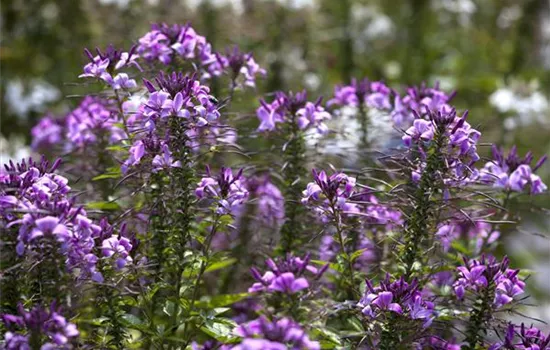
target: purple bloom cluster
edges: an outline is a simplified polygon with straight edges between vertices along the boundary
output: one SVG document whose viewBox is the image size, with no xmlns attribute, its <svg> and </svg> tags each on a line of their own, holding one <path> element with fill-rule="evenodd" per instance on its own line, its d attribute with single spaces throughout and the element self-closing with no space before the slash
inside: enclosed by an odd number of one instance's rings
<svg viewBox="0 0 550 350">
<path fill-rule="evenodd" d="M 366 280 L 367 288 L 364 295 L 356 306 L 362 308 L 362 313 L 372 318 L 376 318 L 380 314 L 389 311 L 399 314 L 414 320 L 422 320 L 424 327 L 429 327 L 435 316 L 433 303 L 423 299 L 418 283 L 416 279 L 409 283 L 406 282 L 403 277 L 395 281 L 391 282 L 389 274 L 387 274 L 385 279 L 380 282 L 379 286 L 374 287 L 369 280 Z"/>
<path fill-rule="evenodd" d="M 494 146 L 492 148 L 493 160 L 485 164 L 484 168 L 480 172 L 480 180 L 485 183 L 494 185 L 492 187 L 518 192 L 523 192 L 527 189 L 533 194 L 539 194 L 545 192 L 547 187 L 542 181 L 540 177 L 533 173 L 543 165 L 547 158 L 546 155 L 538 160 L 532 169 L 530 165 L 533 160 L 533 156 L 531 152 L 527 153 L 523 159 L 518 156 L 516 146 L 512 147 L 507 157 L 505 157 L 503 151 Z"/>
<path fill-rule="evenodd" d="M 47 149 L 62 142 L 64 136 L 63 133 L 64 127 L 62 121 L 54 119 L 53 117 L 48 115 L 43 117 L 36 126 L 31 129 L 31 133 L 32 139 L 31 148 L 34 150 Z"/>
<path fill-rule="evenodd" d="M 4 345 L 6 350 L 25 350 L 35 349 L 37 345 L 41 345 L 40 350 L 61 349 L 68 349 L 72 348 L 71 341 L 79 336 L 79 332 L 75 325 L 67 321 L 53 303 L 48 311 L 40 306 L 33 307 L 30 311 L 26 311 L 20 303 L 18 309 L 18 315 L 13 315 L 5 314 L 1 316 L 5 325 L 8 330 L 4 336 Z M 32 342 L 38 340 L 40 344 L 32 344 Z"/>
<path fill-rule="evenodd" d="M 450 221 L 452 222 L 445 223 L 439 226 L 436 236 L 441 240 L 444 252 L 447 252 L 450 248 L 453 241 L 462 238 L 474 244 L 475 248 L 475 253 L 479 253 L 481 250 L 484 244 L 491 244 L 497 241 L 500 236 L 500 232 L 494 229 L 491 224 L 485 222 L 479 221 L 473 224 L 469 221 Z"/>
<path fill-rule="evenodd" d="M 546 350 L 550 349 L 550 335 L 546 336 L 538 329 L 532 326 L 528 328 L 522 323 L 520 327 L 512 324 L 508 326 L 504 341 L 496 343 L 489 347 L 489 350 Z"/>
<path fill-rule="evenodd" d="M 78 107 L 66 116 L 65 123 L 67 131 L 66 132 L 68 147 L 78 149 L 90 144 L 97 144 L 101 137 L 105 137 L 108 144 L 115 144 L 127 137 L 124 131 L 117 125 L 123 122 L 108 102 L 98 98 L 87 96 L 82 101 Z"/>
<path fill-rule="evenodd" d="M 459 299 L 463 299 L 466 290 L 480 293 L 491 285 L 495 286 L 495 296 L 493 302 L 494 308 L 499 308 L 512 302 L 514 297 L 524 292 L 525 284 L 518 276 L 519 270 L 508 269 L 509 261 L 506 257 L 499 263 L 492 257 L 487 257 L 483 256 L 480 260 L 470 260 L 464 259 L 465 265 L 457 268 L 459 277 L 453 286 L 456 294 Z"/>
<path fill-rule="evenodd" d="M 217 203 L 217 213 L 222 214 L 234 214 L 237 209 L 248 199 L 249 191 L 244 187 L 245 180 L 242 174 L 243 170 L 241 168 L 234 176 L 231 169 L 229 168 L 222 167 L 220 173 L 216 177 L 212 176 L 209 166 L 206 168 L 207 176 L 202 178 L 195 191 L 196 196 L 200 199 L 207 198 L 214 199 Z"/>
<path fill-rule="evenodd" d="M 275 131 L 277 123 L 296 123 L 299 129 L 302 130 L 315 128 L 318 133 L 323 135 L 327 133 L 328 129 L 324 122 L 332 118 L 330 113 L 326 112 L 321 105 L 320 99 L 315 102 L 311 102 L 307 101 L 307 93 L 304 91 L 296 94 L 280 92 L 275 93 L 275 98 L 271 103 L 267 103 L 264 99 L 260 100 L 261 105 L 256 112 L 258 119 L 260 120 L 259 131 Z"/>
<path fill-rule="evenodd" d="M 461 345 L 453 343 L 435 336 L 431 336 L 422 339 L 417 345 L 416 349 L 419 350 L 427 349 L 448 350 L 461 350 Z"/>
<path fill-rule="evenodd" d="M 113 104 L 106 100 L 98 97 L 87 96 L 81 102 L 77 108 L 72 111 L 61 120 L 58 121 L 48 117 L 43 118 L 32 130 L 33 141 L 32 142 L 33 149 L 46 149 L 55 145 L 61 144 L 66 151 L 82 150 L 91 145 L 97 145 L 102 142 L 109 144 L 115 144 L 128 137 L 123 129 L 119 126 L 122 121 L 115 109 Z"/>
<path fill-rule="evenodd" d="M 233 347 L 232 350 L 285 350 L 289 349 L 294 350 L 319 350 L 320 346 L 319 342 L 310 340 L 306 332 L 295 322 L 287 318 L 280 319 L 271 321 L 264 317 L 261 317 L 256 320 L 250 322 L 239 326 L 236 331 L 236 334 L 244 338 L 240 344 Z"/>
<path fill-rule="evenodd" d="M 471 166 L 480 158 L 477 152 L 477 143 L 481 135 L 480 132 L 473 128 L 466 121 L 468 113 L 466 111 L 460 118 L 454 109 L 447 110 L 445 107 L 437 111 L 427 110 L 427 115 L 429 120 L 423 119 L 419 114 L 415 112 L 417 119 L 415 119 L 412 126 L 407 130 L 402 138 L 404 145 L 419 152 L 422 159 L 426 158 L 426 145 L 430 145 L 436 136 L 442 137 L 445 141 L 443 150 L 449 170 L 451 170 L 456 179 L 452 180 L 465 180 L 471 175 L 472 171 Z M 413 179 L 419 179 L 421 174 L 417 173 L 413 174 Z"/>
<path fill-rule="evenodd" d="M 319 269 L 309 264 L 311 255 L 307 254 L 303 259 L 289 255 L 282 259 L 275 260 L 271 259 L 266 260 L 266 265 L 271 269 L 267 271 L 262 275 L 255 267 L 251 268 L 252 275 L 258 282 L 254 283 L 248 290 L 250 293 L 261 292 L 278 292 L 288 294 L 293 294 L 310 287 L 310 282 L 304 277 L 307 271 L 315 281 L 319 279 L 328 268 L 328 264 Z"/>
<path fill-rule="evenodd" d="M 335 88 L 334 97 L 328 101 L 327 106 L 347 106 L 358 107 L 361 103 L 368 107 L 389 112 L 396 126 L 400 126 L 409 125 L 415 118 L 415 113 L 423 117 L 429 114 L 429 111 L 443 112 L 446 113 L 451 110 L 449 103 L 455 94 L 447 94 L 440 90 L 438 85 L 432 88 L 430 88 L 423 84 L 421 86 L 408 88 L 405 95 L 401 96 L 396 92 L 392 90 L 382 82 L 372 82 L 367 79 L 361 81 L 353 80 L 351 85 L 343 86 L 338 86 Z M 391 100 L 391 95 L 395 95 L 394 101 Z"/>
<path fill-rule="evenodd" d="M 355 213 L 359 211 L 357 204 L 351 203 L 349 201 L 355 193 L 356 179 L 343 173 L 333 173 L 330 177 L 322 170 L 319 174 L 314 168 L 313 172 L 314 182 L 308 183 L 306 190 L 303 191 L 302 203 L 314 206 L 316 211 L 325 218 L 333 218 L 337 215 L 336 211 L 346 214 Z"/>
<path fill-rule="evenodd" d="M 185 76 L 181 73 L 173 73 L 169 75 L 160 74 L 155 80 L 158 86 L 157 90 L 150 81 L 143 80 L 150 94 L 146 101 L 141 102 L 136 113 L 128 121 L 129 127 L 133 132 L 133 143 L 129 151 L 129 157 L 122 166 L 123 172 L 143 162 L 143 158 L 149 159 L 155 171 L 167 168 L 184 166 L 178 160 L 174 160 L 169 146 L 170 136 L 170 118 L 177 118 L 178 122 L 185 127 L 188 135 L 199 134 L 198 130 L 205 127 L 218 119 L 220 115 L 217 106 L 209 92 L 209 88 L 203 85 L 193 77 Z"/>
<path fill-rule="evenodd" d="M 40 254 L 44 245 L 48 242 L 55 243 L 60 251 L 66 258 L 66 268 L 70 271 L 79 271 L 82 277 L 89 277 L 98 282 L 104 281 L 101 273 L 96 270 L 97 256 L 94 252 L 97 240 L 107 238 L 102 236 L 102 228 L 87 217 L 86 211 L 82 208 L 73 206 L 73 202 L 69 195 L 68 179 L 53 173 L 59 162 L 50 169 L 45 161 L 38 165 L 29 159 L 29 163 L 5 165 L 8 174 L 0 177 L 0 216 L 8 223 L 7 227 L 18 227 L 16 251 L 19 256 Z M 124 254 L 129 254 L 125 249 Z"/>
<path fill-rule="evenodd" d="M 236 49 L 224 55 L 218 52 L 213 52 L 212 46 L 204 36 L 198 35 L 194 29 L 188 25 L 183 26 L 175 24 L 171 26 L 164 24 L 153 24 L 150 32 L 146 33 L 139 41 L 137 52 L 142 58 L 149 62 L 159 61 L 166 65 L 178 58 L 196 64 L 201 71 L 201 79 L 208 79 L 214 76 L 219 76 L 226 72 L 231 72 L 233 80 L 242 75 L 245 86 L 255 87 L 256 76 L 267 73 L 254 60 L 251 54 L 245 54 Z"/>
<path fill-rule="evenodd" d="M 219 63 L 225 71 L 229 71 L 236 86 L 249 87 L 256 87 L 256 78 L 259 76 L 266 76 L 266 70 L 260 67 L 254 60 L 252 53 L 242 53 L 236 45 L 232 50 L 227 50 L 225 57 L 219 53 L 215 53 Z M 241 76 L 243 81 L 240 85 L 235 80 Z"/>
<path fill-rule="evenodd" d="M 396 125 L 403 125 L 410 124 L 419 114 L 422 118 L 426 118 L 432 111 L 437 113 L 440 112 L 447 115 L 452 109 L 449 103 L 455 95 L 455 93 L 448 94 L 440 90 L 438 83 L 432 88 L 428 87 L 423 83 L 422 85 L 408 88 L 406 94 L 402 96 L 397 95 L 395 99 L 394 106 L 392 113 L 392 117 Z"/>
<path fill-rule="evenodd" d="M 334 97 L 326 103 L 328 107 L 335 106 L 348 106 L 357 107 L 361 104 L 363 104 L 370 108 L 373 108 L 383 110 L 392 110 L 392 105 L 390 99 L 392 92 L 392 90 L 383 83 L 376 81 L 372 82 L 367 79 L 360 81 L 353 79 L 351 85 L 341 86 L 343 85 L 336 86 L 334 92 Z"/>
<path fill-rule="evenodd" d="M 285 213 L 285 203 L 283 195 L 277 186 L 276 186 L 270 181 L 268 177 L 263 177 L 259 178 L 252 178 L 247 182 L 247 186 L 252 195 L 256 200 L 257 212 L 260 222 L 269 227 L 280 227 L 284 221 Z"/>
<path fill-rule="evenodd" d="M 109 45 L 104 53 L 97 49 L 96 48 L 97 55 L 95 56 L 88 50 L 86 48 L 85 52 L 91 62 L 84 66 L 84 73 L 78 76 L 81 78 L 94 78 L 99 79 L 107 83 L 115 90 L 123 89 L 128 90 L 135 89 L 137 86 L 136 80 L 132 79 L 125 73 L 118 73 L 113 77 L 114 72 L 124 67 L 133 65 L 140 70 L 142 69 L 136 61 L 138 57 L 135 53 L 135 46 L 128 52 L 124 52 L 120 50 L 116 50 L 112 45 Z"/>
</svg>

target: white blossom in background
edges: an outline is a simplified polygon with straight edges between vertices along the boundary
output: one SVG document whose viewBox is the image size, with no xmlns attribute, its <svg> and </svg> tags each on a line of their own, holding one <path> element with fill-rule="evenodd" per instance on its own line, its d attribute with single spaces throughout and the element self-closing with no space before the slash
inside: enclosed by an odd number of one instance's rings
<svg viewBox="0 0 550 350">
<path fill-rule="evenodd" d="M 514 83 L 509 86 L 505 86 L 495 91 L 489 98 L 489 102 L 495 109 L 501 113 L 509 115 L 504 122 L 505 128 L 510 130 L 517 127 L 526 126 L 534 124 L 546 125 L 550 125 L 550 104 L 546 96 L 538 90 L 537 83 L 534 82 L 528 85 L 524 84 Z"/>
<path fill-rule="evenodd" d="M 341 156 L 346 165 L 351 165 L 356 162 L 360 156 L 359 152 L 364 152 L 364 148 L 361 144 L 361 126 L 357 116 L 358 110 L 356 107 L 348 106 L 344 106 L 334 113 L 332 119 L 327 122 L 331 137 L 327 138 L 311 132 L 306 135 L 307 146 L 310 148 L 316 147 L 317 152 L 324 155 Z M 398 146 L 402 142 L 398 131 L 393 129 L 393 123 L 390 115 L 383 111 L 375 109 L 369 109 L 367 113 L 369 120 L 367 139 L 370 148 L 380 150 L 389 153 L 390 149 Z"/>
<path fill-rule="evenodd" d="M 446 13 L 457 17 L 459 22 L 463 26 L 469 26 L 471 22 L 472 15 L 476 12 L 477 8 L 476 4 L 471 0 L 432 0 L 431 4 L 434 11 L 442 11 L 441 15 Z M 449 21 L 451 17 L 447 16 L 438 16 L 444 21 Z"/>
<path fill-rule="evenodd" d="M 198 10 L 201 5 L 207 2 L 215 8 L 219 9 L 229 7 L 231 7 L 237 15 L 243 15 L 244 9 L 242 1 L 238 0 L 186 0 L 185 3 L 188 7 L 194 11 Z"/>
<path fill-rule="evenodd" d="M 127 8 L 130 3 L 131 0 L 99 0 L 99 3 L 103 5 L 115 5 L 122 9 L 123 9 Z"/>
<path fill-rule="evenodd" d="M 59 99 L 61 95 L 60 91 L 50 84 L 45 81 L 37 79 L 31 80 L 26 87 L 22 80 L 18 79 L 8 81 L 5 94 L 5 100 L 8 106 L 9 110 L 20 117 L 25 118 L 31 111 L 40 112 L 44 112 L 46 108 L 46 104 Z"/>
<path fill-rule="evenodd" d="M 508 7 L 503 8 L 500 13 L 497 19 L 497 24 L 500 28 L 504 29 L 508 28 L 516 22 L 517 20 L 521 18 L 522 12 L 520 5 L 516 4 L 515 5 Z"/>
<path fill-rule="evenodd" d="M 364 52 L 367 48 L 368 42 L 376 40 L 386 40 L 392 38 L 395 34 L 395 26 L 391 19 L 374 6 L 365 6 L 357 3 L 352 6 L 351 12 L 352 16 L 352 25 L 351 23 L 352 36 L 354 40 L 354 47 L 360 52 Z"/>
<path fill-rule="evenodd" d="M 28 159 L 31 154 L 31 150 L 29 146 L 25 144 L 24 138 L 20 137 L 11 137 L 10 139 L 6 139 L 3 135 L 0 134 L 0 163 L 7 164 L 11 159 L 14 163 L 19 162 L 23 159 Z"/>
</svg>

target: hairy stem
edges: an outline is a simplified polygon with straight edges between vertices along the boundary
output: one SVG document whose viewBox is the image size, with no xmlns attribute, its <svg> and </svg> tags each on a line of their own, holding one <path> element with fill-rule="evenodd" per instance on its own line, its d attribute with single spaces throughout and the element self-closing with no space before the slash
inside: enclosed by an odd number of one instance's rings
<svg viewBox="0 0 550 350">
<path fill-rule="evenodd" d="M 483 338 L 481 331 L 488 329 L 483 325 L 487 321 L 491 314 L 491 304 L 494 297 L 494 283 L 491 281 L 487 287 L 483 291 L 480 297 L 476 301 L 469 320 L 466 332 L 466 342 L 468 345 L 467 349 L 475 350 L 477 345 L 482 342 Z"/>
<path fill-rule="evenodd" d="M 293 251 L 295 247 L 300 241 L 300 236 L 303 231 L 303 226 L 301 222 L 303 210 L 303 206 L 300 205 L 300 201 L 302 189 L 302 183 L 300 180 L 305 172 L 304 162 L 305 160 L 305 147 L 303 135 L 300 131 L 294 113 L 292 119 L 288 125 L 288 133 L 291 137 L 287 144 L 283 154 L 285 163 L 284 176 L 286 186 L 285 193 L 286 204 L 285 209 L 286 220 L 281 230 L 281 252 L 283 256 Z"/>
<path fill-rule="evenodd" d="M 443 170 L 444 162 L 441 152 L 444 145 L 444 135 L 438 132 L 429 150 L 429 154 L 426 161 L 426 166 L 422 171 L 420 182 L 412 198 L 413 202 L 413 210 L 406 222 L 404 235 L 405 241 L 404 255 L 402 259 L 405 267 L 405 278 L 410 278 L 413 272 L 413 268 L 414 264 L 420 255 L 423 254 L 421 246 L 429 232 L 434 215 L 434 202 L 433 198 L 437 191 L 438 174 Z"/>
</svg>

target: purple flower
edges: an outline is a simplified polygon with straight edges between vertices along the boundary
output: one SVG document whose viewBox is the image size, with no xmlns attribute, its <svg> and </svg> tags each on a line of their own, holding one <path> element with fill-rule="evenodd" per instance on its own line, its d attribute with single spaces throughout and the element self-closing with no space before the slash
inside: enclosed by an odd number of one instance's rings
<svg viewBox="0 0 550 350">
<path fill-rule="evenodd" d="M 67 147 L 71 150 L 84 148 L 90 145 L 97 145 L 101 140 L 102 135 L 107 135 L 107 139 L 110 144 L 115 144 L 128 137 L 124 131 L 118 126 L 122 121 L 109 102 L 98 98 L 88 96 L 84 98 L 78 107 L 66 116 L 65 121 L 66 127 Z"/>
<path fill-rule="evenodd" d="M 313 173 L 315 183 L 309 183 L 303 193 L 302 203 L 313 206 L 316 210 L 320 214 L 324 217 L 333 219 L 338 213 L 336 211 L 347 214 L 358 212 L 357 205 L 349 202 L 355 192 L 356 179 L 343 173 L 336 173 L 328 177 L 324 171 L 318 173 L 314 168 Z"/>
<path fill-rule="evenodd" d="M 518 192 L 524 192 L 527 188 L 533 194 L 540 194 L 547 190 L 547 186 L 542 181 L 540 177 L 533 173 L 543 165 L 546 160 L 546 156 L 542 157 L 535 165 L 532 169 L 530 165 L 533 160 L 533 156 L 531 152 L 527 153 L 524 158 L 520 158 L 517 153 L 517 149 L 514 145 L 510 151 L 507 157 L 504 157 L 504 152 L 493 145 L 492 150 L 493 160 L 485 164 L 484 168 L 480 172 L 479 179 L 486 184 L 491 184 L 497 188 L 501 188 Z"/>
<path fill-rule="evenodd" d="M 320 350 L 320 343 L 310 340 L 306 332 L 300 326 L 290 319 L 286 318 L 270 321 L 264 317 L 260 318 L 238 327 L 235 333 L 243 338 L 240 344 L 233 347 L 233 350 L 284 350 L 289 349 L 302 350 Z"/>
<path fill-rule="evenodd" d="M 10 331 L 5 334 L 4 340 L 6 349 L 31 349 L 29 342 L 31 337 L 38 340 L 42 346 L 41 349 L 48 349 L 67 348 L 70 344 L 71 340 L 79 336 L 79 332 L 74 324 L 67 321 L 60 313 L 59 309 L 53 303 L 48 311 L 39 306 L 33 307 L 30 311 L 26 311 L 20 303 L 18 309 L 18 315 L 2 315 L 2 319 L 6 327 Z"/>
<path fill-rule="evenodd" d="M 480 293 L 487 288 L 492 288 L 495 292 L 495 296 L 493 302 L 493 307 L 498 309 L 504 305 L 512 302 L 514 297 L 524 292 L 525 283 L 518 278 L 519 270 L 513 270 L 508 268 L 509 261 L 506 257 L 499 263 L 494 258 L 482 256 L 481 260 L 465 260 L 465 265 L 457 268 L 459 277 L 453 286 L 456 294 L 459 299 L 463 299 L 466 291 L 469 290 L 475 293 Z"/>
<path fill-rule="evenodd" d="M 220 173 L 217 177 L 213 177 L 210 173 L 210 169 L 207 167 L 207 177 L 202 178 L 195 192 L 196 196 L 200 199 L 206 198 L 215 199 L 217 202 L 218 207 L 217 212 L 221 214 L 230 214 L 243 204 L 248 198 L 249 194 L 248 190 L 244 186 L 244 179 L 242 176 L 242 168 L 235 176 L 230 168 L 222 167 Z"/>
<path fill-rule="evenodd" d="M 363 314 L 371 318 L 376 318 L 379 314 L 387 312 L 392 312 L 414 320 L 423 320 L 423 327 L 428 327 L 434 318 L 434 304 L 423 299 L 416 280 L 410 283 L 405 282 L 403 278 L 392 282 L 388 274 L 386 278 L 380 282 L 379 286 L 375 287 L 367 280 L 367 288 L 364 295 L 356 305 L 362 309 Z"/>
<path fill-rule="evenodd" d="M 255 200 L 256 208 L 257 206 L 257 215 L 260 222 L 267 227 L 279 228 L 283 223 L 285 215 L 285 203 L 284 198 L 280 190 L 271 182 L 267 176 L 262 176 L 249 179 L 246 186 Z"/>
<path fill-rule="evenodd" d="M 30 160 L 28 165 L 24 162 L 17 165 L 6 166 L 9 176 L 0 181 L 0 216 L 7 226 L 18 228 L 17 242 L 14 251 L 23 258 L 29 256 L 37 256 L 37 261 L 48 263 L 52 253 L 47 249 L 43 250 L 46 242 L 57 242 L 51 249 L 55 249 L 66 258 L 64 268 L 59 267 L 61 271 L 78 272 L 80 278 L 92 278 L 101 279 L 95 268 L 97 258 L 93 253 L 95 245 L 95 240 L 101 232 L 101 227 L 95 224 L 86 216 L 86 212 L 81 208 L 73 208 L 73 201 L 69 194 L 68 180 L 60 176 L 49 172 L 58 166 L 60 162 L 56 162 L 52 168 L 48 170 L 48 163 L 44 161 L 40 165 Z M 7 189 L 16 195 L 5 195 Z"/>
<path fill-rule="evenodd" d="M 493 344 L 489 348 L 489 350 L 511 349 L 526 350 L 546 350 L 550 349 L 550 335 L 546 336 L 538 329 L 532 326 L 528 329 L 522 322 L 521 326 L 514 325 L 510 323 L 507 328 L 504 340 Z"/>
<path fill-rule="evenodd" d="M 360 81 L 353 79 L 352 84 L 348 86 L 337 86 L 335 89 L 335 97 L 327 102 L 327 106 L 331 106 L 335 105 L 342 106 L 350 106 L 357 107 L 360 103 L 364 104 L 368 107 L 383 110 L 389 110 L 392 108 L 390 100 L 391 91 L 383 82 L 371 82 L 367 79 Z"/>
<path fill-rule="evenodd" d="M 129 254 L 132 249 L 132 245 L 129 239 L 125 237 L 118 237 L 112 236 L 104 240 L 101 247 L 103 256 L 108 257 L 116 257 L 116 262 L 115 262 L 117 269 L 121 269 L 133 261 Z"/>
<path fill-rule="evenodd" d="M 266 263 L 270 269 L 262 275 L 255 267 L 251 269 L 252 276 L 258 281 L 249 288 L 249 293 L 260 292 L 279 292 L 287 294 L 293 294 L 305 289 L 309 288 L 310 284 L 308 280 L 304 276 L 307 271 L 315 280 L 320 278 L 328 268 L 328 264 L 320 269 L 308 264 L 311 256 L 307 255 L 303 259 L 289 255 L 286 258 L 277 260 L 268 259 Z"/>
<path fill-rule="evenodd" d="M 152 162 L 153 168 L 153 172 L 157 172 L 164 169 L 169 168 L 181 168 L 181 161 L 174 161 L 173 156 L 172 158 L 172 153 L 169 149 L 168 145 L 165 142 L 162 146 L 162 155 L 157 155 L 153 158 Z"/>
<path fill-rule="evenodd" d="M 293 294 L 305 289 L 309 288 L 309 282 L 304 278 L 295 278 L 294 274 L 290 272 L 286 272 L 274 278 L 268 288 L 269 291 L 275 291 L 288 294 Z"/>
<path fill-rule="evenodd" d="M 325 134 L 329 131 L 323 122 L 331 118 L 331 115 L 322 108 L 320 99 L 313 103 L 306 100 L 308 94 L 304 91 L 296 94 L 290 93 L 286 94 L 282 92 L 277 92 L 274 99 L 270 104 L 260 99 L 260 106 L 256 112 L 257 116 L 260 121 L 258 131 L 274 131 L 278 123 L 296 123 L 300 130 L 315 128 L 318 133 Z"/>
<path fill-rule="evenodd" d="M 124 73 L 119 73 L 114 77 L 113 81 L 112 86 L 114 90 L 122 89 L 129 90 L 136 89 L 137 85 L 135 80 L 129 78 L 128 74 Z"/>
<path fill-rule="evenodd" d="M 47 149 L 55 145 L 60 143 L 63 139 L 63 127 L 60 122 L 55 120 L 48 116 L 44 116 L 37 125 L 32 128 L 31 132 L 32 138 L 32 142 L 31 146 L 33 150 L 43 149 Z"/>
</svg>

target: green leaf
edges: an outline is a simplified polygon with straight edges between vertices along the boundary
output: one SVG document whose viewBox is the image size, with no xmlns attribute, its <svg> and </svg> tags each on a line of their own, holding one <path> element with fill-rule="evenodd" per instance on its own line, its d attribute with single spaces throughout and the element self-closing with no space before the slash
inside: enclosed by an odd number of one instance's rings
<svg viewBox="0 0 550 350">
<path fill-rule="evenodd" d="M 106 179 L 113 179 L 120 178 L 121 174 L 119 173 L 105 173 L 107 174 L 102 174 L 93 178 L 92 177 L 92 181 L 96 181 Z"/>
<path fill-rule="evenodd" d="M 122 146 L 118 145 L 112 145 L 114 146 L 109 146 L 105 148 L 106 150 L 111 151 L 126 151 L 126 148 Z"/>
<path fill-rule="evenodd" d="M 239 338 L 234 335 L 233 331 L 236 326 L 234 322 L 228 319 L 222 319 L 218 318 L 218 319 L 211 321 L 212 320 L 207 321 L 205 325 L 200 329 L 205 333 L 211 337 L 223 343 L 232 343 L 238 341 Z"/>
<path fill-rule="evenodd" d="M 120 206 L 115 202 L 108 202 L 103 201 L 99 202 L 91 202 L 86 204 L 87 209 L 107 210 L 119 210 Z"/>
<path fill-rule="evenodd" d="M 122 319 L 129 324 L 134 325 L 142 325 L 145 323 L 140 318 L 134 315 L 130 314 L 126 314 L 122 316 Z"/>
<path fill-rule="evenodd" d="M 469 255 L 469 249 L 462 244 L 462 242 L 456 240 L 451 243 L 452 248 L 461 253 L 465 255 Z"/>
<path fill-rule="evenodd" d="M 365 248 L 356 251 L 351 254 L 350 258 L 353 263 L 358 257 L 359 257 L 366 251 L 370 249 L 371 248 Z"/>
<path fill-rule="evenodd" d="M 330 263 L 329 265 L 330 269 L 332 269 L 336 271 L 341 273 L 345 271 L 345 269 L 344 269 L 337 264 L 333 263 Z M 323 266 L 327 264 L 328 262 L 320 260 L 311 260 L 311 262 L 317 265 Z"/>
<path fill-rule="evenodd" d="M 210 272 L 222 269 L 232 265 L 238 260 L 234 258 L 230 258 L 222 261 L 216 262 L 210 265 L 206 268 L 205 272 Z"/>
<path fill-rule="evenodd" d="M 227 306 L 233 304 L 246 298 L 252 294 L 246 293 L 239 293 L 237 294 L 230 294 L 213 296 L 208 300 L 202 300 L 196 303 L 197 307 L 202 308 L 209 308 L 209 309 Z"/>
</svg>

